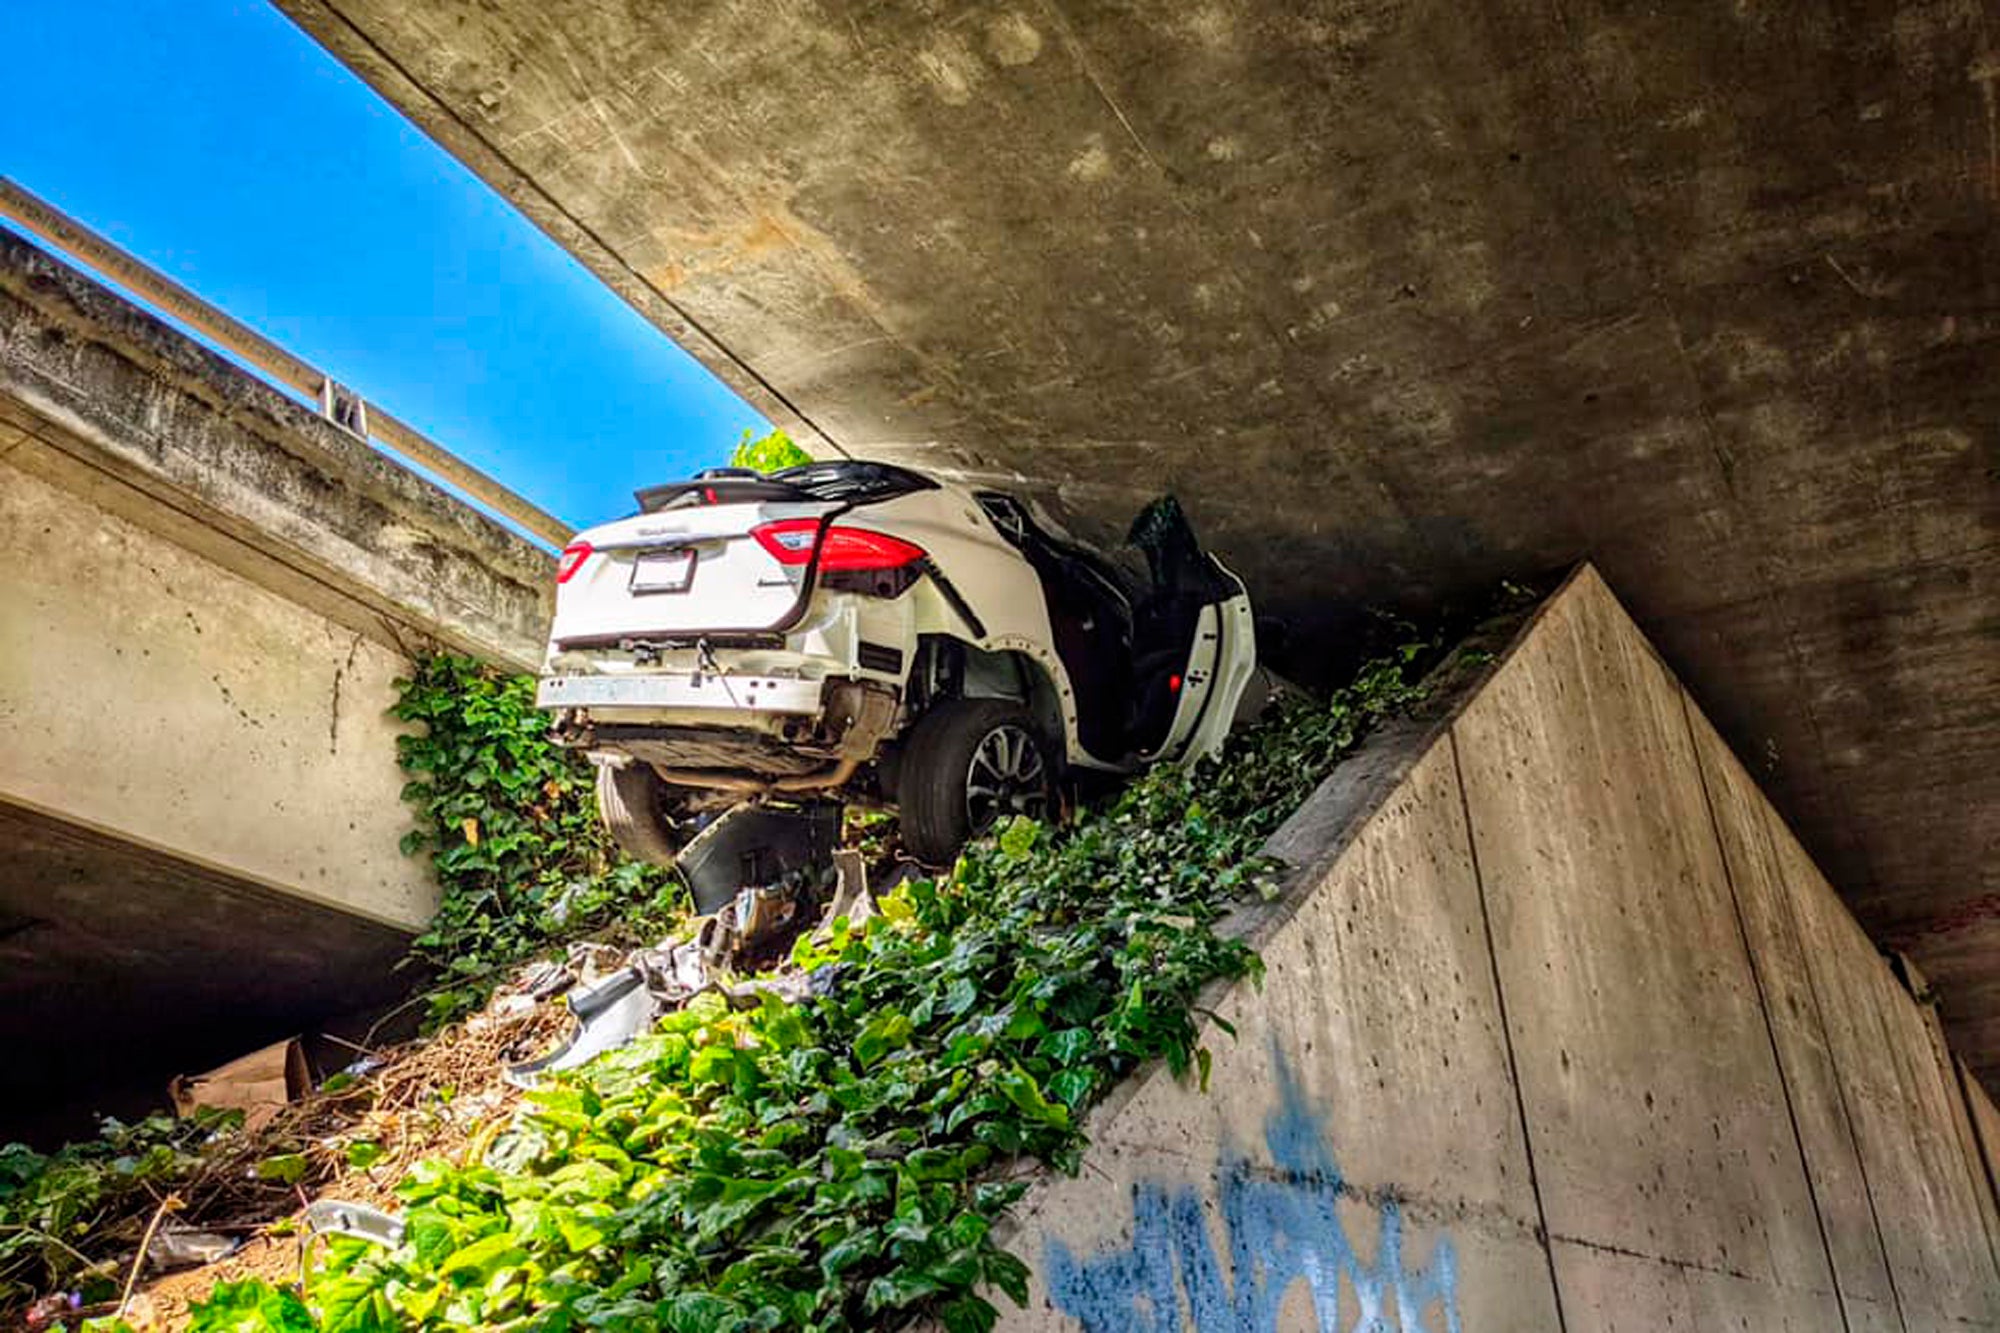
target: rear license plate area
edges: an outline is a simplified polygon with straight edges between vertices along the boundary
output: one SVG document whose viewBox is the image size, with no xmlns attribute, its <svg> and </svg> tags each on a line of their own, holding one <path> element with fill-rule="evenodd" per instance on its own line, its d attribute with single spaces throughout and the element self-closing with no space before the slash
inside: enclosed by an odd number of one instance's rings
<svg viewBox="0 0 2000 1333">
<path fill-rule="evenodd" d="M 631 593 L 638 594 L 678 593 L 687 591 L 693 580 L 697 553 L 692 547 L 669 550 L 640 552 L 634 559 L 629 586 Z"/>
</svg>

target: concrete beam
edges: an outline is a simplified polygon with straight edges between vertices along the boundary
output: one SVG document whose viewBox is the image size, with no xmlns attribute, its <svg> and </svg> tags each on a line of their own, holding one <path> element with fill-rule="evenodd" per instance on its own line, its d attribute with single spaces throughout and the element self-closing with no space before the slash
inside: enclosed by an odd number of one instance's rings
<svg viewBox="0 0 2000 1333">
<path fill-rule="evenodd" d="M 435 907 L 437 889 L 426 863 L 400 854 L 397 843 L 412 825 L 396 761 L 393 681 L 409 669 L 403 655 L 33 475 L 0 461 L 0 563 L 16 574 L 0 584 L 0 801 L 4 801 L 245 881 L 408 931 L 419 930 Z"/>
<path fill-rule="evenodd" d="M 45 445 L 13 459 L 253 580 L 391 645 L 428 639 L 524 670 L 538 663 L 551 605 L 550 556 L 333 424 L 11 233 L 0 228 L 0 428 Z"/>
</svg>

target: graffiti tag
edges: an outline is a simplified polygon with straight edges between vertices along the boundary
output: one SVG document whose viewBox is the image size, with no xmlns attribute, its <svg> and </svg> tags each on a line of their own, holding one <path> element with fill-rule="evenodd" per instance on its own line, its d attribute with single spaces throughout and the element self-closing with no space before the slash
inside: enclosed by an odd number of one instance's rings
<svg viewBox="0 0 2000 1333">
<path fill-rule="evenodd" d="M 1339 1211 L 1344 1184 L 1321 1125 L 1282 1052 L 1274 1051 L 1282 1098 L 1264 1125 L 1270 1165 L 1259 1165 L 1225 1144 L 1217 1168 L 1220 1213 L 1228 1235 L 1226 1256 L 1216 1253 L 1208 1206 L 1195 1185 L 1145 1182 L 1135 1190 L 1132 1242 L 1080 1260 L 1062 1240 L 1047 1241 L 1042 1269 L 1053 1301 L 1089 1333 L 1276 1333 L 1281 1308 L 1296 1284 L 1304 1284 L 1321 1333 L 1459 1333 L 1456 1256 L 1449 1237 L 1438 1237 L 1421 1269 L 1406 1268 L 1402 1214 L 1394 1199 L 1377 1205 L 1379 1228 L 1372 1260 L 1351 1241 Z M 1342 1289 L 1349 1293 L 1354 1318 L 1342 1326 Z"/>
</svg>

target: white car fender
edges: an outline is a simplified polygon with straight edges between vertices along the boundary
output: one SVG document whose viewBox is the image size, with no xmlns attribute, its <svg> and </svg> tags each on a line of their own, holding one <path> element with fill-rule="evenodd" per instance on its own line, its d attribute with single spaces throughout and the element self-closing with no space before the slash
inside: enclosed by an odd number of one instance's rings
<svg viewBox="0 0 2000 1333">
<path fill-rule="evenodd" d="M 942 633 L 990 652 L 1018 652 L 1041 668 L 1055 688 L 1068 762 L 1084 766 L 1102 766 L 1083 751 L 1079 740 L 1076 701 L 1069 675 L 1052 649 L 1053 635 L 1041 580 L 1019 551 L 1002 537 L 968 494 L 952 486 L 902 497 L 879 507 L 881 530 L 909 538 L 926 550 L 937 573 L 949 586 L 950 592 L 920 585 L 912 636 Z M 864 510 L 842 521 L 869 528 L 874 511 Z M 968 623 L 951 594 L 969 610 L 978 623 Z"/>
</svg>

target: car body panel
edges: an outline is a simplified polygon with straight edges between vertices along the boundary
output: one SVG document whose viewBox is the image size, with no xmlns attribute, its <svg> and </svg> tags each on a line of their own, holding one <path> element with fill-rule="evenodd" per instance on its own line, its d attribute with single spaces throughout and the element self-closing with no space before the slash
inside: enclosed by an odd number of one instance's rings
<svg viewBox="0 0 2000 1333">
<path fill-rule="evenodd" d="M 730 629 L 745 632 L 769 631 L 781 626 L 799 602 L 800 572 L 783 566 L 749 534 L 758 525 L 789 518 L 816 518 L 838 507 L 831 504 L 764 504 L 716 506 L 637 516 L 587 530 L 574 540 L 592 548 L 574 573 L 559 585 L 551 639 L 559 644 L 624 637 L 647 638 Z M 635 593 L 632 580 L 639 557 L 675 551 L 693 552 L 692 578 L 682 590 Z M 729 618 L 717 624 L 719 610 Z"/>
</svg>

